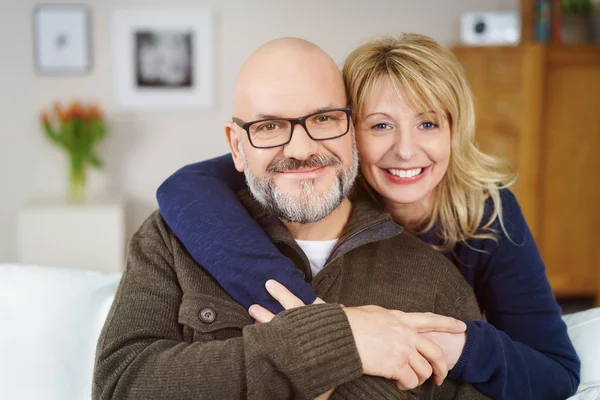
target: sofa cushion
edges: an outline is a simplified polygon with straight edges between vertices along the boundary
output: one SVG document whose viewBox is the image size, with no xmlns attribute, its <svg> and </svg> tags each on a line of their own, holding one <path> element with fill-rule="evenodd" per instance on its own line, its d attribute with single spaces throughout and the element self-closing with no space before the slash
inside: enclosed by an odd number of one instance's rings
<svg viewBox="0 0 600 400">
<path fill-rule="evenodd" d="M 577 398 L 584 399 L 592 398 L 594 392 L 600 399 L 600 308 L 592 309 L 572 314 L 565 315 L 563 319 L 567 325 L 569 335 L 578 354 L 581 360 L 582 365 L 581 372 L 581 381 L 577 392 L 582 394 Z"/>
<path fill-rule="evenodd" d="M 91 394 L 91 383 L 96 343 L 120 278 L 119 274 L 105 274 L 89 271 L 29 266 L 0 264 L 0 325 L 3 339 L 0 343 L 0 399 L 49 400 L 90 399 Z"/>
</svg>

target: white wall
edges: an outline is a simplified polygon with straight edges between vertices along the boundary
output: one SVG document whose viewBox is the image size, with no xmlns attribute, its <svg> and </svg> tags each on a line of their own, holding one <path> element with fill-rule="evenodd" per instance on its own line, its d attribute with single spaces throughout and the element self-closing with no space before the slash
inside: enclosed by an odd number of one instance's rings
<svg viewBox="0 0 600 400">
<path fill-rule="evenodd" d="M 64 195 L 66 185 L 66 157 L 46 140 L 38 125 L 38 112 L 56 99 L 68 100 L 74 98 L 99 101 L 107 111 L 111 130 L 110 138 L 102 145 L 100 153 L 108 165 L 103 174 L 93 173 L 89 189 L 93 194 L 112 190 L 128 199 L 128 234 L 132 233 L 156 206 L 155 189 L 173 171 L 184 164 L 218 155 L 227 151 L 221 127 L 229 117 L 233 82 L 237 71 L 247 56 L 260 44 L 279 36 L 298 36 L 316 42 L 340 64 L 351 50 L 369 37 L 386 33 L 415 32 L 427 34 L 445 44 L 451 44 L 458 39 L 459 17 L 463 12 L 477 10 L 517 10 L 518 0 L 228 0 L 80 0 L 76 2 L 90 4 L 93 10 L 93 43 L 95 64 L 91 75 L 83 77 L 41 77 L 36 75 L 33 68 L 32 31 L 32 9 L 41 2 L 31 0 L 0 0 L 0 262 L 16 262 L 16 212 L 27 200 L 35 197 Z M 218 105 L 213 111 L 163 112 L 128 114 L 119 113 L 113 106 L 109 21 L 112 10 L 120 6 L 148 6 L 153 5 L 204 5 L 213 7 L 218 16 L 217 33 Z M 75 2 L 71 0 L 59 0 L 63 3 Z"/>
</svg>

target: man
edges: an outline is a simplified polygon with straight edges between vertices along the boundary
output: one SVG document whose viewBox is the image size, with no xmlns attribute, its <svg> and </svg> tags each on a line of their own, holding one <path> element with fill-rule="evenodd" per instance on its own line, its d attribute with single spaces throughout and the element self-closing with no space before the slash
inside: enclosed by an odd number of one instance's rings
<svg viewBox="0 0 600 400">
<path fill-rule="evenodd" d="M 296 240 L 319 241 L 338 239 L 328 260 L 312 284 L 316 294 L 328 302 L 289 309 L 267 323 L 258 324 L 206 272 L 195 263 L 157 213 L 152 215 L 130 241 L 126 270 L 99 342 L 93 392 L 94 399 L 225 399 L 244 398 L 265 399 L 333 397 L 340 398 L 485 398 L 468 385 L 447 381 L 439 388 L 423 381 L 432 376 L 440 385 L 449 370 L 439 347 L 418 333 L 438 329 L 459 333 L 465 329 L 455 319 L 419 313 L 429 311 L 464 320 L 479 318 L 478 306 L 470 288 L 449 261 L 417 239 L 403 233 L 387 214 L 365 200 L 347 198 L 358 168 L 352 127 L 342 79 L 333 61 L 316 45 L 296 39 L 279 39 L 259 48 L 244 65 L 236 83 L 233 109 L 234 121 L 226 123 L 225 132 L 237 169 L 245 173 L 251 193 L 242 194 L 240 198 L 279 249 L 310 277 L 310 265 Z M 315 114 L 320 126 L 300 123 L 288 125 L 250 123 L 267 118 L 296 118 Z M 418 387 L 414 392 L 401 391 Z"/>
</svg>

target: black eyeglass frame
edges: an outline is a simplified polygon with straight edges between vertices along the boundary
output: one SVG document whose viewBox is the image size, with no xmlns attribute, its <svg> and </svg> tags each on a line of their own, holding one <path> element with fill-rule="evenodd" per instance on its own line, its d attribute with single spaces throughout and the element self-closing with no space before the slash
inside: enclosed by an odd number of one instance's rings
<svg viewBox="0 0 600 400">
<path fill-rule="evenodd" d="M 327 109 L 312 113 L 308 115 L 298 118 L 269 118 L 248 122 L 244 122 L 237 118 L 233 117 L 231 121 L 246 131 L 250 143 L 254 148 L 261 149 L 266 149 L 280 147 L 289 144 L 292 138 L 295 126 L 299 124 L 303 127 L 308 136 L 315 141 L 323 141 L 335 139 L 346 135 L 350 129 L 350 121 L 352 112 L 351 108 L 335 108 L 331 109 Z M 291 122 L 291 129 L 289 139 L 284 143 L 273 146 L 256 146 L 252 141 L 249 129 L 251 125 L 262 122 L 266 122 L 267 121 L 286 121 Z M 347 120 L 347 128 L 345 132 L 336 136 L 325 138 L 314 138 L 310 133 L 306 125 L 306 120 L 312 116 L 335 111 L 342 111 L 346 114 Z"/>
</svg>

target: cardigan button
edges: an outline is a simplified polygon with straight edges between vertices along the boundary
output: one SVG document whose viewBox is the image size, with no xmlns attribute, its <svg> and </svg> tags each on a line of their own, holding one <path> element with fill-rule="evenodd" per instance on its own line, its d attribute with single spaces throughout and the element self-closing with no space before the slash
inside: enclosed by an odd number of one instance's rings
<svg viewBox="0 0 600 400">
<path fill-rule="evenodd" d="M 202 309 L 199 314 L 199 318 L 202 322 L 210 324 L 211 323 L 215 321 L 216 317 L 216 311 L 212 308 L 208 307 L 203 309 Z"/>
</svg>

